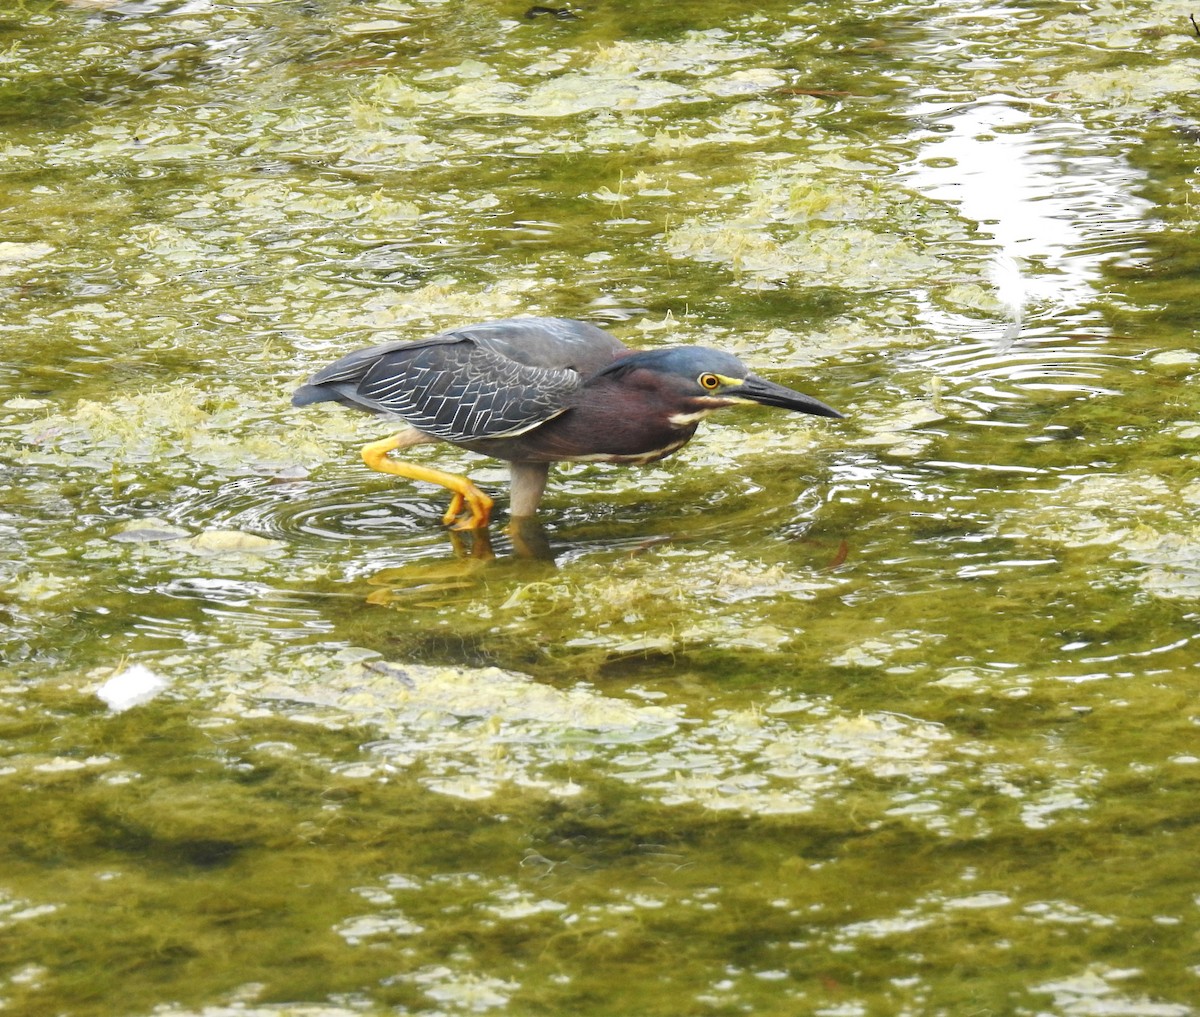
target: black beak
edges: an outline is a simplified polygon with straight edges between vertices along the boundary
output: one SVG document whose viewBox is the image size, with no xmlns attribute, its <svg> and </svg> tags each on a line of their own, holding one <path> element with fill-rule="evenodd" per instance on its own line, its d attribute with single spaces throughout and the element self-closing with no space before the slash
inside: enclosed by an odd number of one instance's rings
<svg viewBox="0 0 1200 1017">
<path fill-rule="evenodd" d="M 824 417 L 842 418 L 844 414 L 814 398 L 752 374 L 747 376 L 742 385 L 729 392 L 736 397 L 761 404 Z"/>
</svg>

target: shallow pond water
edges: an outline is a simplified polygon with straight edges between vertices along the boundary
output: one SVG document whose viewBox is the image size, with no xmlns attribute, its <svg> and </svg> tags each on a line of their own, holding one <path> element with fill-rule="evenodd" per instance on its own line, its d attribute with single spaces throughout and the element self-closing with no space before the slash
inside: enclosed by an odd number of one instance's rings
<svg viewBox="0 0 1200 1017">
<path fill-rule="evenodd" d="M 0 733 L 0 1010 L 32 1017 L 200 1014 L 1092 1014 L 1178 1017 L 1200 1011 L 1198 651 L 1200 226 L 1200 39 L 1184 4 L 585 4 L 570 8 L 400 0 L 24 2 L 0 16 Z M 462 540 L 439 527 L 444 493 L 367 472 L 355 451 L 379 426 L 336 407 L 291 408 L 290 390 L 315 368 L 360 345 L 518 313 L 606 322 L 629 345 L 713 344 L 847 412 L 844 422 L 728 410 L 678 455 L 642 470 L 582 464 L 556 470 L 538 528 Z M 506 506 L 506 471 L 462 452 L 426 450 L 423 460 L 470 473 Z M 153 684 L 141 704 L 110 709 L 112 679 Z"/>
</svg>

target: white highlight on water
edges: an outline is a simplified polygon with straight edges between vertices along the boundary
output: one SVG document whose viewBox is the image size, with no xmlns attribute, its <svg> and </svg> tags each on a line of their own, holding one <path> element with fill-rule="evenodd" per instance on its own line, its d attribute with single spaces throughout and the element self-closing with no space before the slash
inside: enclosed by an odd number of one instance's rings
<svg viewBox="0 0 1200 1017">
<path fill-rule="evenodd" d="M 990 280 L 995 288 L 997 298 L 1010 319 L 1001 341 L 1006 345 L 1010 345 L 1018 338 L 1022 327 L 1025 308 L 1028 302 L 1029 295 L 1027 282 L 1016 259 L 1003 252 L 993 258 L 988 274 Z"/>
</svg>

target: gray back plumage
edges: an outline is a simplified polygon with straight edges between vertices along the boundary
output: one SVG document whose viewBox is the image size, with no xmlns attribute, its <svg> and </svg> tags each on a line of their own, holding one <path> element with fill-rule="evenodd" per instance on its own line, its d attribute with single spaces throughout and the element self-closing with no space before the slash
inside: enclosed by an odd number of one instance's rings
<svg viewBox="0 0 1200 1017">
<path fill-rule="evenodd" d="M 627 351 L 613 336 L 587 323 L 559 318 L 505 319 L 463 327 L 417 342 L 392 342 L 351 353 L 313 375 L 293 396 L 294 406 L 333 400 L 358 409 L 399 416 L 420 430 L 453 443 L 518 435 L 564 412 L 584 380 Z"/>
</svg>

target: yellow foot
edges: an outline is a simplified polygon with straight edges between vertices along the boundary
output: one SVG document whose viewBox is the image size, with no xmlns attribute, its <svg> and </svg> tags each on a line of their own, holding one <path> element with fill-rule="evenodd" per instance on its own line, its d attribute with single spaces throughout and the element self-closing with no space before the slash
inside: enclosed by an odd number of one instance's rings
<svg viewBox="0 0 1200 1017">
<path fill-rule="evenodd" d="M 461 490 L 456 490 L 442 519 L 443 525 L 460 531 L 485 529 L 489 524 L 491 511 L 494 505 L 493 499 L 481 491 L 472 483 L 464 478 L 458 478 L 463 480 L 465 485 Z"/>
<path fill-rule="evenodd" d="M 475 530 L 487 528 L 494 501 L 477 488 L 468 478 L 434 469 L 396 460 L 389 457 L 390 452 L 435 440 L 413 429 L 408 429 L 388 438 L 373 442 L 362 448 L 363 461 L 374 470 L 405 478 L 437 484 L 453 492 L 450 504 L 442 520 L 443 524 L 458 530 Z"/>
<path fill-rule="evenodd" d="M 463 495 L 459 493 L 455 493 L 452 498 L 447 509 L 442 518 L 442 525 L 453 528 L 458 528 L 455 524 L 460 514 L 462 514 L 465 500 Z"/>
</svg>

